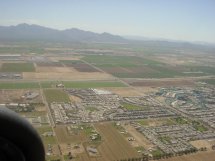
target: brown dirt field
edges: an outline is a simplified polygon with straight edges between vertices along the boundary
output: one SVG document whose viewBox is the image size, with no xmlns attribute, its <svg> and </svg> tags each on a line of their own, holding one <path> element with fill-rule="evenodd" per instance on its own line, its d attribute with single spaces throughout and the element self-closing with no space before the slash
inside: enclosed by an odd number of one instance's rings
<svg viewBox="0 0 215 161">
<path fill-rule="evenodd" d="M 43 72 L 47 73 L 48 72 L 64 73 L 69 73 L 73 71 L 75 71 L 75 69 L 66 67 L 36 67 L 36 72 L 40 73 Z"/>
<path fill-rule="evenodd" d="M 63 65 L 59 62 L 38 62 L 40 63 L 36 63 L 37 67 L 62 67 Z"/>
<path fill-rule="evenodd" d="M 70 56 L 66 57 L 52 57 L 49 59 L 53 61 L 66 60 L 79 60 L 83 57 L 79 56 L 73 57 L 75 56 L 71 57 Z"/>
<path fill-rule="evenodd" d="M 174 157 L 167 159 L 159 159 L 162 161 L 215 161 L 215 151 L 210 151 L 206 152 L 199 152 L 195 154 L 190 154 L 186 156 L 182 156 Z"/>
<path fill-rule="evenodd" d="M 66 155 L 70 152 L 74 155 L 76 156 L 76 155 L 84 152 L 84 148 L 83 145 L 80 144 L 78 149 L 76 149 L 74 148 L 75 144 L 70 144 L 70 147 L 69 145 L 70 148 L 68 148 L 68 144 L 60 144 L 60 148 L 63 154 Z"/>
<path fill-rule="evenodd" d="M 100 72 L 98 70 L 87 64 L 74 64 L 71 66 L 77 70 L 77 71 L 82 72 Z"/>
<path fill-rule="evenodd" d="M 43 102 L 42 99 L 41 94 L 36 98 L 32 100 L 27 100 L 20 97 L 23 96 L 26 92 L 33 91 L 31 92 L 36 92 L 40 93 L 40 91 L 38 90 L 24 90 L 18 89 L 20 90 L 0 90 L 0 102 L 3 103 L 9 103 L 13 102 L 18 103 L 39 103 Z"/>
<path fill-rule="evenodd" d="M 126 158 L 138 157 L 139 155 L 120 134 L 110 123 L 102 123 L 95 125 L 96 128 L 101 135 L 104 141 L 98 147 L 99 154 L 102 156 L 98 158 L 97 157 L 97 161 L 111 161 L 118 160 Z"/>
<path fill-rule="evenodd" d="M 202 147 L 207 147 L 208 150 L 212 150 L 211 146 L 215 144 L 215 140 L 198 140 L 194 141 L 189 142 L 195 147 L 199 149 Z"/>
<path fill-rule="evenodd" d="M 76 103 L 74 102 L 80 103 L 81 101 L 82 100 L 78 97 L 71 95 L 69 95 L 71 102 Z"/>
<path fill-rule="evenodd" d="M 96 80 L 113 80 L 114 78 L 110 75 L 105 73 L 97 72 L 89 73 L 85 73 L 76 71 L 72 71 L 72 72 L 68 74 L 69 73 L 64 73 L 48 72 L 38 73 L 28 72 L 24 72 L 23 75 L 23 79 L 26 80 Z"/>
<path fill-rule="evenodd" d="M 143 81 L 130 82 L 129 84 L 133 86 L 144 86 L 159 87 L 166 86 L 164 87 L 173 86 L 191 86 L 195 85 L 193 81 L 191 80 L 141 80 Z"/>
<path fill-rule="evenodd" d="M 131 71 L 127 70 L 124 69 L 126 68 L 118 67 L 101 67 L 102 70 L 109 73 L 129 73 L 130 72 L 131 74 Z"/>
<path fill-rule="evenodd" d="M 158 89 L 154 87 L 134 87 L 136 91 L 141 92 L 139 93 L 144 93 L 145 94 L 158 91 Z"/>
<path fill-rule="evenodd" d="M 59 141 L 59 143 L 63 143 L 61 144 L 67 143 L 65 144 L 70 143 L 78 143 L 86 141 L 87 137 L 86 136 L 83 132 L 78 133 L 80 134 L 74 135 L 76 134 L 72 135 L 69 135 L 67 132 L 66 126 L 62 126 L 64 125 L 60 126 L 56 126 L 54 129 Z"/>
<path fill-rule="evenodd" d="M 141 92 L 136 91 L 136 89 L 128 87 L 119 87 L 115 88 L 105 88 L 105 89 L 110 91 L 118 95 L 123 97 L 132 96 L 140 96 L 144 95 L 140 93 Z"/>
<path fill-rule="evenodd" d="M 128 124 L 129 125 L 123 125 L 123 126 L 126 130 L 127 131 L 132 135 L 135 140 L 136 141 L 132 141 L 137 143 L 133 144 L 135 147 L 142 146 L 146 149 L 148 149 L 154 147 L 154 146 L 149 140 L 145 138 L 143 134 L 139 133 L 134 127 Z"/>
</svg>

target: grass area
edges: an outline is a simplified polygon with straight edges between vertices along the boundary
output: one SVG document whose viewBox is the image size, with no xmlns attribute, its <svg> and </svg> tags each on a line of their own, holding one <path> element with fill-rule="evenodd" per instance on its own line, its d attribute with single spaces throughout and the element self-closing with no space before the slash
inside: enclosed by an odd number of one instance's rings
<svg viewBox="0 0 215 161">
<path fill-rule="evenodd" d="M 155 149 L 157 150 L 154 150 L 150 153 L 154 156 L 152 157 L 158 157 L 162 155 L 164 153 L 159 149 Z"/>
<path fill-rule="evenodd" d="M 205 79 L 200 81 L 207 83 L 208 84 L 215 85 L 215 79 Z"/>
<path fill-rule="evenodd" d="M 97 111 L 99 110 L 95 107 L 86 107 L 85 109 L 91 112 Z"/>
<path fill-rule="evenodd" d="M 190 123 L 189 122 L 187 119 L 180 117 L 176 117 L 178 118 L 172 118 L 172 120 L 176 122 L 176 123 L 181 125 L 186 124 Z"/>
<path fill-rule="evenodd" d="M 0 71 L 3 72 L 35 72 L 35 68 L 33 64 L 34 63 L 3 63 L 1 68 Z"/>
<path fill-rule="evenodd" d="M 166 144 L 170 143 L 171 139 L 169 136 L 163 136 L 159 137 L 159 140 L 165 144 Z"/>
<path fill-rule="evenodd" d="M 197 131 L 204 132 L 208 130 L 208 128 L 203 125 L 199 122 L 195 121 L 192 121 L 192 124 L 193 126 Z"/>
<path fill-rule="evenodd" d="M 137 152 L 139 151 L 141 152 L 145 151 L 145 148 L 143 146 L 139 146 L 134 148 L 138 151 Z"/>
<path fill-rule="evenodd" d="M 46 161 L 62 161 L 61 157 L 59 156 L 47 156 L 46 154 Z"/>
<path fill-rule="evenodd" d="M 147 108 L 145 107 L 143 107 L 131 104 L 127 103 L 122 103 L 123 108 L 127 109 L 128 110 L 142 110 Z"/>
<path fill-rule="evenodd" d="M 69 95 L 68 97 L 67 93 L 61 90 L 55 89 L 47 89 L 45 90 L 44 91 L 44 95 L 45 93 L 46 100 L 48 103 L 57 102 L 70 102 Z"/>
<path fill-rule="evenodd" d="M 126 85 L 120 82 L 114 81 L 77 81 L 79 82 L 75 81 L 62 81 L 64 82 L 59 82 L 64 84 L 65 88 L 91 88 L 108 87 L 126 87 Z M 40 83 L 42 88 L 55 88 L 56 84 L 60 83 L 58 82 L 51 81 L 49 82 L 42 82 Z"/>
<path fill-rule="evenodd" d="M 0 89 L 34 89 L 39 88 L 39 84 L 35 82 L 20 82 L 14 83 L 10 82 L 12 83 L 5 82 L 1 82 L 0 85 Z"/>
<path fill-rule="evenodd" d="M 66 88 L 91 88 L 106 87 L 124 87 L 127 86 L 123 84 L 123 83 L 115 81 L 111 82 L 101 82 L 103 81 L 99 82 L 94 81 L 92 82 L 63 82 L 63 84 L 64 84 Z"/>
<path fill-rule="evenodd" d="M 56 138 L 53 136 L 42 136 L 42 134 L 44 134 L 46 132 L 53 132 L 51 127 L 49 126 L 39 126 L 41 127 L 37 127 L 36 129 L 40 135 L 44 144 L 44 145 L 51 144 L 56 144 Z"/>
<path fill-rule="evenodd" d="M 90 125 L 80 125 L 80 128 L 83 129 L 84 133 L 88 136 L 89 136 L 94 133 L 95 133 L 95 129 Z"/>
</svg>

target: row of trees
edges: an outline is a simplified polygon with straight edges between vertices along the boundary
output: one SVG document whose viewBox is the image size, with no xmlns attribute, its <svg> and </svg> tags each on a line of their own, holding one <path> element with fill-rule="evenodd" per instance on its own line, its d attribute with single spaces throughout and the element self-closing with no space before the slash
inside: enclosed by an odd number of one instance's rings
<svg viewBox="0 0 215 161">
<path fill-rule="evenodd" d="M 165 153 L 159 154 L 155 156 L 151 157 L 147 155 L 142 156 L 144 157 L 135 158 L 131 158 L 116 160 L 119 161 L 147 161 L 153 159 L 151 160 L 156 160 L 168 158 L 176 156 L 186 155 L 192 153 L 194 153 L 198 151 L 196 148 L 191 148 L 191 149 L 179 152 L 175 154 L 171 153 Z M 214 149 L 215 151 L 215 147 L 214 145 Z"/>
</svg>

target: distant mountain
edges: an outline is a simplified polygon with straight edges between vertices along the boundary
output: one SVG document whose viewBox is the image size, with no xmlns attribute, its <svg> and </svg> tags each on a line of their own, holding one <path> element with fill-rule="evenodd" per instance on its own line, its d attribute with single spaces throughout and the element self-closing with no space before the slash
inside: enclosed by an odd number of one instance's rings
<svg viewBox="0 0 215 161">
<path fill-rule="evenodd" d="M 0 40 L 3 41 L 20 41 L 18 40 L 26 41 L 30 41 L 34 40 L 41 41 L 48 41 L 63 42 L 61 41 L 72 42 L 111 42 L 109 43 L 116 42 L 120 43 L 125 41 L 127 40 L 119 36 L 110 34 L 108 33 L 104 33 L 100 34 L 88 31 L 84 31 L 79 29 L 74 28 L 65 30 L 58 30 L 41 26 L 37 25 L 31 25 L 27 24 L 23 23 L 25 24 L 20 24 L 16 26 L 0 26 Z"/>
</svg>

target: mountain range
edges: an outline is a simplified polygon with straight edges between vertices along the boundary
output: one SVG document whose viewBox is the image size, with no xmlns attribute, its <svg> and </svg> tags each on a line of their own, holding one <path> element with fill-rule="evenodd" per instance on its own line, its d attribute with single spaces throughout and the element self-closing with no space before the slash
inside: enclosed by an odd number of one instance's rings
<svg viewBox="0 0 215 161">
<path fill-rule="evenodd" d="M 0 40 L 3 41 L 35 41 L 33 40 L 40 41 L 45 41 L 66 42 L 118 42 L 116 43 L 124 42 L 127 40 L 126 39 L 120 36 L 110 34 L 105 32 L 101 34 L 88 31 L 86 31 L 75 28 L 63 30 L 59 30 L 41 26 L 37 25 L 31 25 L 23 23 L 15 26 L 0 26 Z"/>
</svg>

